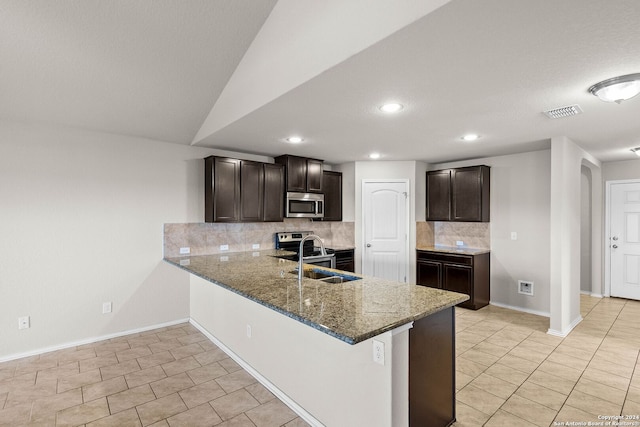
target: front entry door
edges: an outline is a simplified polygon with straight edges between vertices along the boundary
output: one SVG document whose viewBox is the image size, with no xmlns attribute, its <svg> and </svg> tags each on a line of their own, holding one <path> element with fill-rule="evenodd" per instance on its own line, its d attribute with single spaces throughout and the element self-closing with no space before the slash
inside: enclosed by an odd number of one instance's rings
<svg viewBox="0 0 640 427">
<path fill-rule="evenodd" d="M 617 183 L 610 186 L 610 207 L 611 217 L 609 242 L 610 246 L 611 296 L 640 300 L 640 183 Z"/>
<path fill-rule="evenodd" d="M 401 282 L 407 282 L 408 270 L 408 182 L 383 182 L 363 181 L 363 217 L 364 227 L 363 274 L 385 279 Z"/>
</svg>

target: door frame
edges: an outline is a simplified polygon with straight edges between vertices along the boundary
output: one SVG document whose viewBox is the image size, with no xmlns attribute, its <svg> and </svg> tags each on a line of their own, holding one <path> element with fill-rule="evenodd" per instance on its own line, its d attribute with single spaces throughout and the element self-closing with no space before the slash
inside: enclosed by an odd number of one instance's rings
<svg viewBox="0 0 640 427">
<path fill-rule="evenodd" d="M 366 192 L 365 191 L 366 184 L 371 183 L 391 183 L 395 184 L 404 182 L 407 195 L 406 200 L 405 224 L 406 222 L 405 230 L 407 238 L 405 239 L 406 263 L 405 271 L 406 283 L 410 283 L 410 265 L 411 261 L 410 252 L 410 234 L 411 228 L 410 224 L 411 216 L 411 192 L 410 179 L 362 179 L 361 184 L 361 223 L 361 241 L 362 255 L 360 261 L 360 272 L 364 272 L 365 258 L 366 254 L 365 250 L 366 240 L 366 226 L 365 213 L 364 209 Z"/>
<path fill-rule="evenodd" d="M 611 297 L 611 246 L 610 242 L 611 236 L 611 189 L 612 185 L 621 184 L 640 184 L 640 179 L 630 179 L 628 180 L 616 180 L 606 181 L 605 200 L 605 236 L 604 247 L 605 261 L 604 259 L 605 268 L 604 281 L 605 279 L 604 294 L 605 297 Z"/>
</svg>

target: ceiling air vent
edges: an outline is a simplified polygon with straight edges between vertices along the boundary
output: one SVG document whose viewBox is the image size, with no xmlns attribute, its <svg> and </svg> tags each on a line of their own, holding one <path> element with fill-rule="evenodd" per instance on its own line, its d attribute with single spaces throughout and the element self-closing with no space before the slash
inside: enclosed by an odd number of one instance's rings
<svg viewBox="0 0 640 427">
<path fill-rule="evenodd" d="M 556 119 L 561 118 L 572 116 L 580 114 L 583 112 L 581 108 L 577 104 L 575 105 L 567 106 L 554 109 L 543 112 L 548 117 L 552 119 Z"/>
</svg>

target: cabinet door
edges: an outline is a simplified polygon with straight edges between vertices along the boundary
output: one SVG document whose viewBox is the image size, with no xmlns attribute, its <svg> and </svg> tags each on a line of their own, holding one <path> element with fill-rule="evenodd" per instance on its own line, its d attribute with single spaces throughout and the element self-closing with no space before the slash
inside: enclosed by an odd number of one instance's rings
<svg viewBox="0 0 640 427">
<path fill-rule="evenodd" d="M 318 160 L 312 159 L 307 159 L 306 178 L 306 192 L 323 193 L 323 162 Z"/>
<path fill-rule="evenodd" d="M 416 281 L 418 285 L 422 285 L 431 287 L 436 288 L 442 288 L 442 263 L 434 261 L 421 260 L 417 262 L 417 273 L 416 275 L 417 279 Z"/>
<path fill-rule="evenodd" d="M 284 214 L 284 166 L 279 164 L 264 164 L 264 201 L 263 220 L 266 221 L 279 222 L 283 220 Z"/>
<path fill-rule="evenodd" d="M 218 222 L 231 222 L 239 220 L 240 177 L 240 160 L 227 158 L 222 158 L 216 157 L 214 162 L 213 181 L 213 221 Z"/>
<path fill-rule="evenodd" d="M 263 185 L 264 175 L 262 163 L 242 160 L 240 168 L 240 221 L 253 222 L 262 221 L 263 213 L 263 200 L 264 190 Z"/>
<path fill-rule="evenodd" d="M 482 217 L 481 212 L 482 207 L 481 190 L 481 183 L 480 168 L 476 167 L 455 169 L 452 172 L 452 220 L 459 221 L 480 221 Z"/>
<path fill-rule="evenodd" d="M 323 184 L 325 199 L 325 210 L 324 221 L 342 221 L 342 172 L 323 171 Z"/>
<path fill-rule="evenodd" d="M 443 284 L 443 289 L 469 295 L 473 300 L 473 294 L 472 290 L 473 284 L 473 271 L 472 267 L 444 263 L 443 268 L 444 277 Z"/>
<path fill-rule="evenodd" d="M 304 158 L 292 156 L 285 156 L 284 158 L 286 166 L 286 183 L 287 191 L 292 192 L 306 192 L 306 186 L 307 164 L 306 159 Z"/>
<path fill-rule="evenodd" d="M 426 221 L 446 221 L 450 220 L 451 180 L 451 171 L 449 170 L 426 172 L 426 194 L 427 198 L 426 213 Z"/>
<path fill-rule="evenodd" d="M 487 166 L 476 166 L 463 168 L 454 169 L 452 173 L 452 220 L 457 221 L 478 221 L 489 222 L 490 209 L 489 193 L 490 185 L 490 168 Z"/>
</svg>

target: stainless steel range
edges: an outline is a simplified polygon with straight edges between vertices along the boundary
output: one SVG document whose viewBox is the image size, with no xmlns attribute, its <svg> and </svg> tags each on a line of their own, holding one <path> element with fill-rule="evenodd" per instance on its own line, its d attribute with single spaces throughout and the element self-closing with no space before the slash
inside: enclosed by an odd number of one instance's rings
<svg viewBox="0 0 640 427">
<path fill-rule="evenodd" d="M 294 255 L 280 257 L 294 261 L 299 261 L 300 251 L 300 243 L 304 238 L 314 234 L 312 231 L 296 231 L 292 232 L 279 232 L 275 234 L 275 245 L 276 249 L 283 249 L 296 253 Z M 306 240 L 303 245 L 303 262 L 307 264 L 312 264 L 331 268 L 335 268 L 336 264 L 334 251 L 327 248 L 324 254 L 320 248 L 314 246 L 314 240 Z"/>
</svg>

